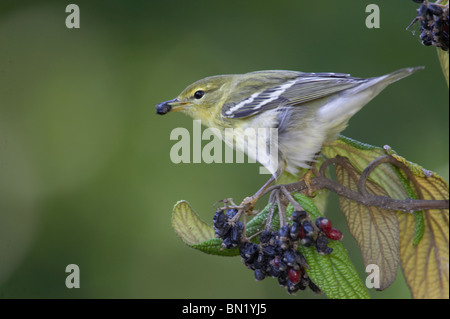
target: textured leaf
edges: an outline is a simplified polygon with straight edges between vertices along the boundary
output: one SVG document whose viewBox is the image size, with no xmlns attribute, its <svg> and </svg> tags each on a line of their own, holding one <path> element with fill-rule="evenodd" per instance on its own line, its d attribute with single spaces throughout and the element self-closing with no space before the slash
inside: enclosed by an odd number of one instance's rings
<svg viewBox="0 0 450 319">
<path fill-rule="evenodd" d="M 401 263 L 404 275 L 413 297 L 417 299 L 430 298 L 449 298 L 449 250 L 448 252 L 449 221 L 448 210 L 445 213 L 428 211 L 425 215 L 425 230 L 421 241 L 416 245 L 413 244 L 414 240 L 414 229 L 415 223 L 414 216 L 407 213 L 400 213 L 398 216 L 400 233 L 403 235 L 400 238 L 400 253 Z"/>
<path fill-rule="evenodd" d="M 348 256 L 346 251 L 341 242 L 337 241 L 330 241 L 328 246 L 334 250 L 330 255 L 321 255 L 317 253 L 314 247 L 309 247 L 299 246 L 299 250 L 305 257 L 310 268 L 305 271 L 312 280 L 329 298 L 336 299 L 352 299 L 361 298 L 365 299 L 370 298 L 366 289 L 351 261 Z"/>
<path fill-rule="evenodd" d="M 191 207 L 188 202 L 183 200 L 177 202 L 173 208 L 172 221 L 172 225 L 176 232 L 181 238 L 185 243 L 189 245 L 198 244 L 204 241 L 214 238 L 214 228 L 203 221 L 195 212 Z"/>
<path fill-rule="evenodd" d="M 362 282 L 343 245 L 340 241 L 334 241 L 330 240 L 328 246 L 334 250 L 330 255 L 320 255 L 314 247 L 305 247 L 299 244 L 299 250 L 305 257 L 310 268 L 305 271 L 312 280 L 329 298 L 336 299 L 343 299 L 370 298 L 370 297 L 363 282 Z M 294 194 L 293 197 L 314 219 L 322 215 L 315 205 L 312 199 L 302 194 Z M 286 212 L 289 217 L 293 211 L 292 205 L 289 205 Z"/>
<path fill-rule="evenodd" d="M 263 230 L 266 224 L 266 220 L 269 212 L 270 206 L 270 204 L 267 204 L 265 208 L 258 213 L 247 223 L 246 228 L 246 235 L 249 237 L 258 232 Z M 277 211 L 277 206 L 275 203 L 275 214 Z M 273 220 L 271 224 L 274 224 Z"/>
<path fill-rule="evenodd" d="M 390 286 L 395 279 L 398 271 L 399 259 L 399 232 L 396 212 L 383 210 L 376 207 L 365 206 L 340 196 L 340 206 L 347 220 L 350 232 L 360 247 L 363 259 L 365 265 L 376 264 L 379 268 L 379 272 L 380 276 L 379 281 L 380 287 L 376 289 L 382 290 Z M 353 190 L 357 190 L 357 185 L 360 175 L 349 164 L 345 167 L 340 165 L 336 167 L 337 179 L 339 183 Z M 379 186 L 372 181 L 368 180 L 366 184 L 366 188 L 369 193 L 380 196 L 387 196 L 386 192 Z"/>
<path fill-rule="evenodd" d="M 238 249 L 223 249 L 221 246 L 223 240 L 219 238 L 215 238 L 214 228 L 203 221 L 191 207 L 187 201 L 178 201 L 174 207 L 172 217 L 172 226 L 183 241 L 188 246 L 208 254 L 224 256 L 234 256 L 239 255 Z"/>
<path fill-rule="evenodd" d="M 338 139 L 323 148 L 322 152 L 326 157 L 331 158 L 336 157 L 337 155 L 348 158 L 353 167 L 360 173 L 375 159 L 378 157 L 386 155 L 386 150 L 382 148 L 362 143 L 341 135 Z M 391 198 L 402 199 L 408 198 L 408 195 L 397 175 L 396 169 L 391 164 L 380 164 L 370 175 L 370 179 L 376 183 L 388 193 Z"/>
<path fill-rule="evenodd" d="M 449 298 L 449 211 L 436 209 L 410 213 L 395 212 L 399 226 L 399 249 L 401 266 L 407 283 L 414 298 Z M 328 157 L 342 156 L 347 157 L 359 173 L 374 159 L 388 153 L 409 168 L 414 176 L 415 184 L 408 180 L 405 173 L 390 164 L 381 164 L 371 174 L 369 184 L 375 183 L 379 186 L 392 198 L 403 199 L 407 198 L 437 200 L 449 200 L 448 184 L 438 175 L 404 159 L 387 148 L 383 149 L 360 143 L 351 139 L 342 136 L 324 148 L 322 153 Z"/>
<path fill-rule="evenodd" d="M 414 298 L 449 298 L 449 210 L 425 210 L 422 215 L 422 223 L 418 225 L 416 217 L 406 213 L 402 213 L 398 214 L 399 225 L 401 234 L 400 241 L 400 255 L 402 266 L 406 281 Z M 399 161 L 403 163 L 410 168 L 415 177 L 416 185 L 407 185 L 415 190 L 416 196 L 421 199 L 428 199 L 441 200 L 449 198 L 449 191 L 447 183 L 439 176 L 435 173 L 424 169 L 418 165 L 410 162 L 397 155 L 392 155 Z M 417 241 L 417 227 L 422 227 L 423 231 L 420 241 Z"/>
<path fill-rule="evenodd" d="M 222 248 L 222 239 L 218 238 L 214 238 L 198 243 L 199 244 L 195 244 L 187 245 L 193 248 L 199 250 L 207 254 L 222 256 L 235 256 L 239 255 L 239 251 L 238 248 L 230 249 L 226 249 Z"/>
<path fill-rule="evenodd" d="M 427 170 L 423 168 L 419 165 L 408 161 L 402 157 L 395 154 L 391 155 L 398 161 L 402 163 L 409 168 L 412 173 L 415 177 L 420 187 L 414 192 L 419 192 L 418 197 L 422 199 L 426 199 L 430 200 L 437 199 L 448 199 L 449 193 L 448 185 L 443 178 L 434 172 Z"/>
</svg>

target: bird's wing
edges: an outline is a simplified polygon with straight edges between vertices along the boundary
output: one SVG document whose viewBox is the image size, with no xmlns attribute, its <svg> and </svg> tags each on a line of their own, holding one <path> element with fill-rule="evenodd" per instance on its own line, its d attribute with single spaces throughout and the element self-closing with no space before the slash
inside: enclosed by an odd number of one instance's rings
<svg viewBox="0 0 450 319">
<path fill-rule="evenodd" d="M 347 74 L 337 73 L 299 73 L 298 76 L 294 77 L 274 86 L 260 90 L 245 98 L 235 101 L 225 101 L 222 110 L 222 116 L 226 118 L 240 118 L 252 116 L 261 112 L 278 107 L 281 105 L 285 107 L 295 107 L 307 102 L 325 97 L 330 95 L 356 86 L 368 80 L 366 79 L 354 78 Z"/>
</svg>

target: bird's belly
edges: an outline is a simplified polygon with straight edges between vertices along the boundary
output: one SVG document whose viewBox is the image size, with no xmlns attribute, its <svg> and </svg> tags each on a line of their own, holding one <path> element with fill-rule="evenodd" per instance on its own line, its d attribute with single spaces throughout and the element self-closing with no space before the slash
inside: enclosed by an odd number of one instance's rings
<svg viewBox="0 0 450 319">
<path fill-rule="evenodd" d="M 285 157 L 287 164 L 286 171 L 294 175 L 298 173 L 299 168 L 311 168 L 311 163 L 315 161 L 316 154 L 321 150 L 323 144 L 326 140 L 327 126 L 311 122 L 309 123 L 304 123 L 296 128 L 292 128 L 279 137 L 279 145 L 280 151 Z"/>
<path fill-rule="evenodd" d="M 278 113 L 268 111 L 263 118 L 259 117 L 255 117 L 248 121 L 236 123 L 232 130 L 232 134 L 233 138 L 230 138 L 230 134 L 227 135 L 227 128 L 225 131 L 225 135 L 224 143 L 240 152 L 245 153 L 253 161 L 257 161 L 265 167 L 270 173 L 275 174 L 279 167 L 279 140 L 276 117 Z"/>
</svg>

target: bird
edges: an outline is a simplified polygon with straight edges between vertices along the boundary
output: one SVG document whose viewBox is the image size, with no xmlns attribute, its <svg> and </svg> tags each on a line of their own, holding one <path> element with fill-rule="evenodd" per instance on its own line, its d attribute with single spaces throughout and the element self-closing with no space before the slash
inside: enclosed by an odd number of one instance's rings
<svg viewBox="0 0 450 319">
<path fill-rule="evenodd" d="M 268 182 L 253 196 L 246 201 L 252 206 L 267 187 L 281 176 L 285 171 L 296 176 L 301 168 L 309 169 L 324 145 L 335 140 L 347 126 L 351 117 L 389 85 L 424 68 L 422 67 L 410 67 L 397 70 L 391 73 L 376 77 L 364 78 L 353 77 L 349 74 L 328 72 L 316 73 L 282 70 L 270 70 L 258 71 L 241 74 L 230 74 L 210 76 L 190 84 L 175 98 L 156 105 L 156 113 L 162 115 L 178 111 L 187 114 L 207 127 L 217 129 L 226 144 L 245 153 L 262 164 L 272 175 Z M 275 145 L 277 152 L 248 152 L 248 146 L 257 144 L 256 140 L 243 141 L 250 138 L 245 135 L 246 130 L 257 128 L 276 130 L 276 140 L 268 138 L 263 142 L 268 150 Z M 233 139 L 224 139 L 226 129 L 233 129 Z"/>
</svg>

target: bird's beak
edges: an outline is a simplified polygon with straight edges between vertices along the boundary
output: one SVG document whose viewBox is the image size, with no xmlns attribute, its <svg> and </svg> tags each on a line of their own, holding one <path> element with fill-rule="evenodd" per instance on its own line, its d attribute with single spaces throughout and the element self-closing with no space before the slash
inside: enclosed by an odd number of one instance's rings
<svg viewBox="0 0 450 319">
<path fill-rule="evenodd" d="M 176 98 L 171 100 L 160 103 L 156 105 L 156 113 L 162 115 L 172 111 L 173 112 L 182 110 L 185 106 L 185 105 L 189 103 L 178 101 Z"/>
</svg>

